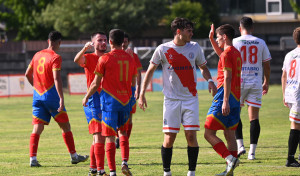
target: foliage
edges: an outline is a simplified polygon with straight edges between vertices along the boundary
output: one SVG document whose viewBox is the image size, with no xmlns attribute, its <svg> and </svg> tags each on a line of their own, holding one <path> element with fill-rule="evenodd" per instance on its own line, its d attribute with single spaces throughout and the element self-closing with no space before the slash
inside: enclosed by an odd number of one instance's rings
<svg viewBox="0 0 300 176">
<path fill-rule="evenodd" d="M 209 16 L 205 11 L 202 5 L 198 2 L 192 2 L 188 0 L 182 0 L 180 1 L 172 4 L 171 8 L 170 6 L 171 11 L 170 15 L 166 16 L 167 22 L 168 23 L 170 27 L 171 22 L 177 17 L 182 17 L 186 18 L 195 23 L 194 26 L 194 38 L 207 38 L 210 27 L 211 21 L 209 18 Z"/>
<path fill-rule="evenodd" d="M 296 4 L 298 3 L 293 0 L 289 0 L 290 4 L 294 11 L 298 13 L 299 15 L 300 13 L 300 7 Z"/>
<path fill-rule="evenodd" d="M 17 31 L 17 35 L 16 40 L 27 40 L 32 39 L 30 40 L 39 39 L 44 39 L 45 37 L 51 29 L 51 26 L 47 28 L 42 24 L 38 23 L 35 19 L 35 17 L 40 15 L 42 9 L 44 9 L 47 5 L 53 1 L 54 0 L 21 0 L 23 1 L 17 0 L 0 0 L 0 4 L 3 4 L 5 8 L 9 9 L 8 11 L 0 12 L 0 21 L 5 22 L 7 27 L 7 30 L 13 30 Z"/>
</svg>

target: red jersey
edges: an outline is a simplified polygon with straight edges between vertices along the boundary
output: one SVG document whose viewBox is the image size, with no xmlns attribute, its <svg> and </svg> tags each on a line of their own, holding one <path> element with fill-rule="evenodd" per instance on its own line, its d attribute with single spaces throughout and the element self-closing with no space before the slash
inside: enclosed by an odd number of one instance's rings
<svg viewBox="0 0 300 176">
<path fill-rule="evenodd" d="M 62 61 L 61 56 L 57 54 L 52 50 L 48 49 L 44 49 L 44 50 L 37 52 L 34 56 L 29 65 L 29 66 L 33 68 L 33 78 L 34 76 L 33 82 L 33 86 L 36 91 L 39 95 L 43 95 L 45 93 L 54 86 L 53 70 L 60 70 Z"/>
<path fill-rule="evenodd" d="M 94 53 L 87 53 L 89 54 L 84 54 L 85 60 L 85 64 L 80 65 L 85 68 L 85 73 L 87 80 L 87 88 L 91 87 L 90 86 L 90 85 L 94 79 L 95 75 L 95 73 L 94 72 L 98 62 L 99 58 L 99 56 L 98 56 Z M 98 91 L 100 92 L 101 90 L 101 84 L 97 90 Z"/>
<path fill-rule="evenodd" d="M 137 54 L 133 53 L 133 57 L 136 65 L 137 70 L 141 70 L 142 68 L 142 67 L 141 63 Z"/>
<path fill-rule="evenodd" d="M 228 70 L 231 71 L 232 75 L 231 86 L 231 92 L 236 98 L 238 100 L 240 99 L 241 71 L 241 69 L 242 65 L 240 52 L 235 48 L 235 47 L 231 46 L 224 50 L 220 56 L 220 59 L 218 63 L 218 74 L 217 81 L 218 83 L 217 88 L 219 89 L 224 83 L 224 70 Z"/>
<path fill-rule="evenodd" d="M 95 73 L 103 77 L 102 82 L 102 90 L 112 98 L 111 100 L 106 99 L 106 101 L 117 101 L 123 106 L 128 105 L 130 98 L 132 94 L 131 90 L 132 80 L 133 76 L 136 76 L 137 71 L 134 60 L 129 54 L 122 50 L 114 50 L 100 57 L 99 61 L 96 68 Z"/>
</svg>

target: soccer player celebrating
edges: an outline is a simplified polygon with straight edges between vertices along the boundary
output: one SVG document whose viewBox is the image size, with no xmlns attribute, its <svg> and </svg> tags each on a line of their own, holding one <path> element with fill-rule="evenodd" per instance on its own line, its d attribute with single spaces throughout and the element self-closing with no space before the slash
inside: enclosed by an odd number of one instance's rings
<svg viewBox="0 0 300 176">
<path fill-rule="evenodd" d="M 89 98 L 88 103 L 86 108 L 84 105 L 84 110 L 88 124 L 89 132 L 91 134 L 93 134 L 93 141 L 90 150 L 90 167 L 89 176 L 96 175 L 98 170 L 99 175 L 107 176 L 104 169 L 105 147 L 105 138 L 101 134 L 101 121 L 102 121 L 101 117 L 102 113 L 100 107 L 100 94 L 99 96 L 101 90 L 100 85 L 96 92 Z M 91 42 L 87 42 L 80 52 L 78 52 L 74 59 L 75 63 L 84 68 L 87 80 L 87 87 L 89 88 L 91 83 L 95 76 L 94 72 L 99 58 L 103 55 L 106 50 L 107 46 L 107 38 L 104 32 L 97 32 L 91 35 Z M 94 47 L 94 53 L 90 53 L 86 54 L 85 53 L 90 47 Z"/>
<path fill-rule="evenodd" d="M 44 129 L 44 125 L 48 125 L 52 116 L 58 124 L 62 130 L 62 135 L 69 152 L 71 156 L 71 163 L 75 164 L 86 161 L 88 159 L 88 155 L 82 156 L 76 153 L 74 141 L 72 131 L 71 133 L 71 128 L 66 110 L 64 106 L 64 98 L 62 88 L 62 82 L 60 74 L 61 66 L 62 61 L 61 56 L 56 53 L 60 46 L 62 37 L 60 32 L 54 31 L 49 33 L 48 40 L 48 48 L 38 52 L 35 54 L 27 69 L 25 74 L 30 84 L 34 87 L 33 100 L 33 114 L 33 118 L 32 122 L 33 126 L 33 130 L 30 139 L 30 144 L 29 148 L 30 152 L 30 167 L 39 167 L 41 166 L 37 160 L 37 154 L 39 139 Z"/>
<path fill-rule="evenodd" d="M 197 82 L 196 68 L 199 67 L 204 78 L 209 82 L 208 85 L 209 90 L 214 95 L 217 90 L 211 78 L 211 74 L 206 66 L 206 61 L 201 48 L 196 42 L 191 42 L 191 38 L 193 34 L 193 23 L 187 19 L 177 17 L 172 21 L 171 26 L 174 35 L 174 39 L 157 47 L 152 57 L 142 85 L 139 101 L 139 107 L 144 110 L 147 106 L 145 95 L 146 88 L 150 82 L 154 72 L 160 63 L 162 64 L 163 74 L 163 92 L 165 96 L 163 110 L 163 124 L 164 140 L 161 151 L 164 172 L 164 176 L 172 176 L 170 167 L 172 156 L 173 146 L 177 133 L 179 133 L 181 122 L 183 126 L 188 146 L 187 149 L 189 164 L 188 176 L 195 176 L 196 167 L 199 150 L 197 139 L 196 132 L 200 130 L 199 115 L 199 105 L 196 86 Z"/>
<path fill-rule="evenodd" d="M 289 118 L 291 122 L 290 132 L 288 144 L 288 156 L 286 164 L 287 167 L 300 167 L 300 164 L 295 160 L 294 155 L 295 155 L 300 138 L 300 105 L 299 107 L 300 101 L 300 95 L 299 93 L 300 89 L 299 85 L 300 79 L 300 40 L 300 26 L 294 30 L 293 34 L 293 38 L 297 46 L 294 50 L 290 51 L 285 57 L 282 70 L 283 70 L 281 79 L 282 85 L 283 100 L 283 104 L 290 109 Z"/>
<path fill-rule="evenodd" d="M 132 95 L 131 99 L 132 111 L 131 109 L 129 120 L 127 132 L 128 139 L 130 138 L 132 127 L 132 117 L 133 115 L 136 111 L 136 101 L 139 97 L 141 80 L 141 72 L 142 66 L 137 54 L 136 54 L 129 48 L 128 47 L 130 40 L 129 36 L 126 32 L 125 34 L 124 41 L 122 45 L 122 49 L 126 51 L 128 53 L 133 56 L 136 65 L 137 71 L 137 85 L 133 87 L 132 88 Z M 116 148 L 119 148 L 119 138 L 117 138 L 116 141 Z"/>
<path fill-rule="evenodd" d="M 136 82 L 136 75 L 137 73 L 134 61 L 132 57 L 122 49 L 122 44 L 124 40 L 124 32 L 118 29 L 112 29 L 109 34 L 109 41 L 111 48 L 111 52 L 108 53 L 101 56 L 95 70 L 95 77 L 89 88 L 88 92 L 82 101 L 83 106 L 85 106 L 89 99 L 97 90 L 101 82 L 102 86 L 102 90 L 100 94 L 100 101 L 102 108 L 102 135 L 106 137 L 106 154 L 110 171 L 110 176 L 116 175 L 115 152 L 116 154 L 115 137 L 117 133 L 117 127 L 120 131 L 120 138 L 121 154 L 123 162 L 122 163 L 122 171 L 124 175 L 128 176 L 132 175 L 128 168 L 129 150 L 129 143 L 126 131 L 130 112 L 131 111 L 130 100 L 132 94 L 131 90 L 131 86 L 135 86 Z"/>
<path fill-rule="evenodd" d="M 262 94 L 263 95 L 267 94 L 269 86 L 270 68 L 270 64 L 271 56 L 267 46 L 263 40 L 252 35 L 253 27 L 253 22 L 251 18 L 247 17 L 242 17 L 239 28 L 241 35 L 240 37 L 233 39 L 233 46 L 240 51 L 242 58 L 243 65 L 242 69 L 241 78 L 241 108 L 245 102 L 248 106 L 248 110 L 250 125 L 250 148 L 248 154 L 248 160 L 255 160 L 255 152 L 259 137 L 260 133 L 259 112 L 261 105 Z M 240 119 L 236 132 L 236 137 L 238 148 L 238 155 L 243 155 L 246 151 L 243 143 L 242 122 Z M 264 75 L 264 81 L 262 85 L 262 82 L 263 73 Z"/>
<path fill-rule="evenodd" d="M 217 175 L 229 176 L 233 175 L 233 171 L 239 163 L 237 156 L 237 146 L 235 138 L 235 131 L 240 119 L 240 80 L 242 63 L 240 53 L 236 48 L 232 46 L 232 40 L 235 34 L 235 32 L 232 26 L 227 24 L 223 25 L 216 29 L 217 38 L 215 42 L 214 37 L 214 27 L 212 23 L 210 34 L 209 32 L 209 38 L 216 53 L 221 53 L 218 65 L 218 78 L 217 76 L 218 83 L 217 85 L 218 91 L 213 100 L 210 108 L 207 114 L 207 118 L 205 124 L 205 139 L 212 145 L 214 150 L 223 158 L 226 160 L 227 164 L 226 170 L 222 173 Z M 217 130 L 224 130 L 224 135 L 228 146 L 226 147 L 223 141 L 218 137 L 216 135 Z M 221 48 L 224 48 L 223 53 Z"/>
</svg>

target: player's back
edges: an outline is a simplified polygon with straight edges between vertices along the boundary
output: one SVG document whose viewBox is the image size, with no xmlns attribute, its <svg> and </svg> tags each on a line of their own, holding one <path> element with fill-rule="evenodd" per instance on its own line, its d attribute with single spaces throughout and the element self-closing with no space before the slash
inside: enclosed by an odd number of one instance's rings
<svg viewBox="0 0 300 176">
<path fill-rule="evenodd" d="M 122 50 L 114 50 L 106 54 L 101 57 L 98 66 L 97 64 L 96 72 L 103 75 L 102 85 L 101 98 L 102 109 L 106 111 L 121 111 L 126 109 L 130 110 L 129 100 L 130 100 L 132 93 L 131 91 L 132 79 L 136 74 L 136 68 L 134 60 L 129 54 Z"/>
<path fill-rule="evenodd" d="M 35 54 L 30 64 L 30 65 L 33 69 L 33 74 L 34 82 L 33 80 L 34 92 L 34 98 L 44 100 L 48 98 L 57 98 L 57 92 L 55 88 L 54 83 L 53 70 L 60 70 L 61 66 L 61 57 L 52 50 L 48 49 L 45 49 Z M 50 93 L 51 95 L 48 94 Z"/>
<path fill-rule="evenodd" d="M 271 56 L 268 48 L 264 40 L 261 39 L 251 35 L 243 35 L 239 37 L 234 39 L 233 38 L 233 43 L 234 47 L 240 51 L 242 58 L 243 63 L 242 72 L 242 87 L 249 88 L 261 88 L 262 82 L 262 78 L 263 70 L 262 63 L 271 60 Z"/>
</svg>

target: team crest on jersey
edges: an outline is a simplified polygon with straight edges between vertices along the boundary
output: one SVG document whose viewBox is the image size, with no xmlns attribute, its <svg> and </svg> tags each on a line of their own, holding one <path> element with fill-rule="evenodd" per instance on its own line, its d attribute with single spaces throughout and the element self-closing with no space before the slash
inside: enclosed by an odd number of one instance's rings
<svg viewBox="0 0 300 176">
<path fill-rule="evenodd" d="M 189 53 L 189 58 L 192 59 L 194 58 L 194 53 L 192 52 Z"/>
<path fill-rule="evenodd" d="M 174 59 L 172 54 L 170 54 L 169 57 L 169 59 Z"/>
</svg>

